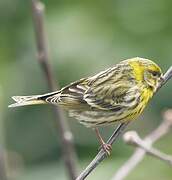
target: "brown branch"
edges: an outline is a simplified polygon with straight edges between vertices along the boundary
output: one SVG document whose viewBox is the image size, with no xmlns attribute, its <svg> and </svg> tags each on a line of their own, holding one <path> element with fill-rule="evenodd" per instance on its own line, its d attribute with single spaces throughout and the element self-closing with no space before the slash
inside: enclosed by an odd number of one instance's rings
<svg viewBox="0 0 172 180">
<path fill-rule="evenodd" d="M 145 142 L 147 146 L 152 147 L 150 146 L 169 132 L 169 131 L 172 127 L 172 110 L 168 110 L 164 113 L 163 118 L 163 120 L 161 124 L 152 132 L 144 138 L 144 144 Z M 144 149 L 140 148 L 136 148 L 135 152 L 133 154 L 129 159 L 129 160 L 124 163 L 124 164 L 117 172 L 113 177 L 112 180 L 121 180 L 125 179 L 132 170 L 141 162 L 144 157 L 146 153 L 146 152 Z"/>
<path fill-rule="evenodd" d="M 104 153 L 102 149 L 91 162 L 83 171 L 78 177 L 77 180 L 82 180 L 86 178 L 102 161 L 107 157 L 105 153 Z M 111 141 L 111 145 L 115 142 L 117 138 L 126 127 L 129 124 L 127 123 L 128 124 L 123 124 L 123 125 L 120 129 L 120 125 L 117 130 L 116 128 L 113 133 L 114 134 L 116 135 L 114 137 L 113 134 L 110 138 L 107 143 L 109 143 L 109 140 Z M 157 92 L 171 77 L 172 79 L 172 68 L 171 66 L 165 74 L 164 74 L 162 82 L 160 83 L 158 89 L 157 87 Z M 155 139 L 156 141 L 157 136 L 154 137 L 154 134 L 152 135 L 153 137 L 152 136 L 153 141 Z M 142 150 L 143 149 L 139 150 L 142 151 Z"/>
<path fill-rule="evenodd" d="M 33 20 L 37 45 L 38 61 L 41 66 L 48 84 L 49 89 L 52 91 L 59 89 L 55 84 L 51 67 L 49 64 L 49 59 L 48 46 L 47 39 L 45 31 L 44 22 L 44 4 L 42 3 L 38 0 L 32 0 L 32 8 Z M 53 110 L 54 110 L 57 127 L 59 129 L 59 133 L 63 152 L 63 156 L 68 174 L 70 178 L 70 179 L 74 180 L 75 179 L 77 175 L 76 160 L 76 155 L 75 150 L 73 144 L 73 137 L 71 132 L 66 121 L 63 111 L 58 107 L 53 106 Z"/>
<path fill-rule="evenodd" d="M 152 147 L 146 143 L 146 142 L 142 140 L 136 131 L 129 131 L 125 133 L 123 137 L 124 141 L 128 144 L 133 146 L 136 147 L 142 148 L 147 154 L 152 156 L 165 162 L 166 163 L 167 163 L 172 166 L 172 156 L 169 155 L 162 152 L 157 149 Z"/>
</svg>

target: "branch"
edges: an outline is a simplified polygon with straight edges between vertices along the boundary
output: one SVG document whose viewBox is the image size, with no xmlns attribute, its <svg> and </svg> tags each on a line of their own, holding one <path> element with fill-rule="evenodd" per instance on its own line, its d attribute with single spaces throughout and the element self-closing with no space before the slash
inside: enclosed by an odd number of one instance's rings
<svg viewBox="0 0 172 180">
<path fill-rule="evenodd" d="M 166 154 L 154 148 L 149 145 L 144 141 L 140 138 L 136 131 L 129 131 L 125 133 L 123 137 L 124 141 L 128 144 L 133 146 L 136 147 L 142 148 L 147 154 L 159 159 L 172 166 L 172 156 Z"/>
<path fill-rule="evenodd" d="M 107 157 L 103 150 L 100 150 L 98 154 L 96 156 L 91 162 L 83 171 L 78 177 L 77 180 L 82 180 L 86 178 L 102 161 Z M 116 129 L 114 131 L 111 137 L 109 139 L 107 142 L 107 143 L 111 142 L 110 144 L 112 145 L 116 140 L 117 138 L 126 127 L 129 124 L 127 123 L 122 123 L 122 127 L 121 125 Z M 168 80 L 172 77 L 172 68 L 171 66 L 165 74 L 164 74 L 162 82 L 160 83 L 158 89 L 157 87 L 157 91 L 164 85 L 165 85 Z M 142 149 L 139 151 L 143 151 Z M 115 136 L 112 136 L 114 135 L 115 133 Z M 153 139 L 154 139 L 154 137 L 152 137 Z M 155 136 L 155 140 L 156 138 Z"/>
<path fill-rule="evenodd" d="M 77 178 L 76 180 L 82 180 L 86 178 L 101 162 L 107 157 L 107 155 L 103 149 L 101 149 L 96 156 L 91 162 L 84 170 Z M 115 130 L 111 136 L 108 140 L 107 143 L 111 145 L 115 142 L 119 135 L 121 134 L 128 124 L 129 123 L 121 123 Z"/>
<path fill-rule="evenodd" d="M 166 84 L 168 80 L 172 78 L 172 66 L 171 66 L 164 75 L 163 78 L 162 84 L 161 82 L 159 85 L 158 90 L 164 85 Z"/>
<path fill-rule="evenodd" d="M 143 139 L 144 143 L 149 147 L 158 140 L 168 133 L 169 131 L 172 127 L 172 110 L 168 110 L 164 113 L 163 118 L 163 120 L 161 124 L 152 132 Z M 119 169 L 112 179 L 113 180 L 121 180 L 125 179 L 132 170 L 141 162 L 144 157 L 146 153 L 146 151 L 142 148 L 136 148 L 135 152 L 133 154 L 129 159 L 129 160 L 125 162 L 123 166 Z"/>
<path fill-rule="evenodd" d="M 46 81 L 47 79 L 48 86 L 51 91 L 57 90 L 58 88 L 55 84 L 54 78 L 53 75 L 52 70 L 49 64 L 49 57 L 46 33 L 45 34 L 44 19 L 44 4 L 42 3 L 38 0 L 32 0 L 32 8 L 33 20 L 37 45 L 38 61 L 45 75 Z M 66 121 L 63 111 L 58 107 L 53 106 L 53 110 L 54 110 L 57 127 L 59 129 L 59 133 L 63 152 L 63 156 L 68 174 L 71 180 L 77 179 L 76 178 L 77 174 L 76 167 L 76 155 L 75 150 L 73 144 L 73 137 L 71 132 Z"/>
</svg>

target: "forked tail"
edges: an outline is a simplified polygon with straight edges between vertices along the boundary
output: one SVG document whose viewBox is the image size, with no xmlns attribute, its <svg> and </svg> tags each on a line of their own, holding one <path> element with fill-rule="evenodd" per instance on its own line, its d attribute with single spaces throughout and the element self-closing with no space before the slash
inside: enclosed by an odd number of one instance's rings
<svg viewBox="0 0 172 180">
<path fill-rule="evenodd" d="M 48 97 L 51 96 L 58 94 L 59 94 L 59 91 L 54 92 L 41 95 L 25 96 L 13 96 L 12 98 L 16 103 L 10 105 L 7 107 L 16 107 L 29 105 L 40 104 L 44 104 L 48 103 L 44 100 Z"/>
</svg>

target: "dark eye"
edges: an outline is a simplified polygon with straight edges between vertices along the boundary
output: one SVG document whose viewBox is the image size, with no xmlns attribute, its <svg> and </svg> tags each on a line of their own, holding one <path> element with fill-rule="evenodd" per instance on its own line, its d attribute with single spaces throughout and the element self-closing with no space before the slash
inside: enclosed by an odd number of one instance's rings
<svg viewBox="0 0 172 180">
<path fill-rule="evenodd" d="M 153 77 L 154 76 L 157 76 L 157 72 L 152 72 Z"/>
<path fill-rule="evenodd" d="M 151 71 L 151 73 L 153 76 L 154 77 L 159 77 L 160 75 L 160 73 L 155 71 Z"/>
</svg>

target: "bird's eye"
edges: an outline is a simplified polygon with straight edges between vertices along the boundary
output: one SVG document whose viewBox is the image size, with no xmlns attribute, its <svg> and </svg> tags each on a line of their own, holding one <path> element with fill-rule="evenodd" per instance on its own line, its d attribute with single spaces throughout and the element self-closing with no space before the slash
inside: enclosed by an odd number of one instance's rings
<svg viewBox="0 0 172 180">
<path fill-rule="evenodd" d="M 155 77 L 159 77 L 160 75 L 160 73 L 155 71 L 151 71 L 152 76 Z"/>
<path fill-rule="evenodd" d="M 157 72 L 152 72 L 153 77 L 154 76 L 157 76 Z"/>
</svg>

